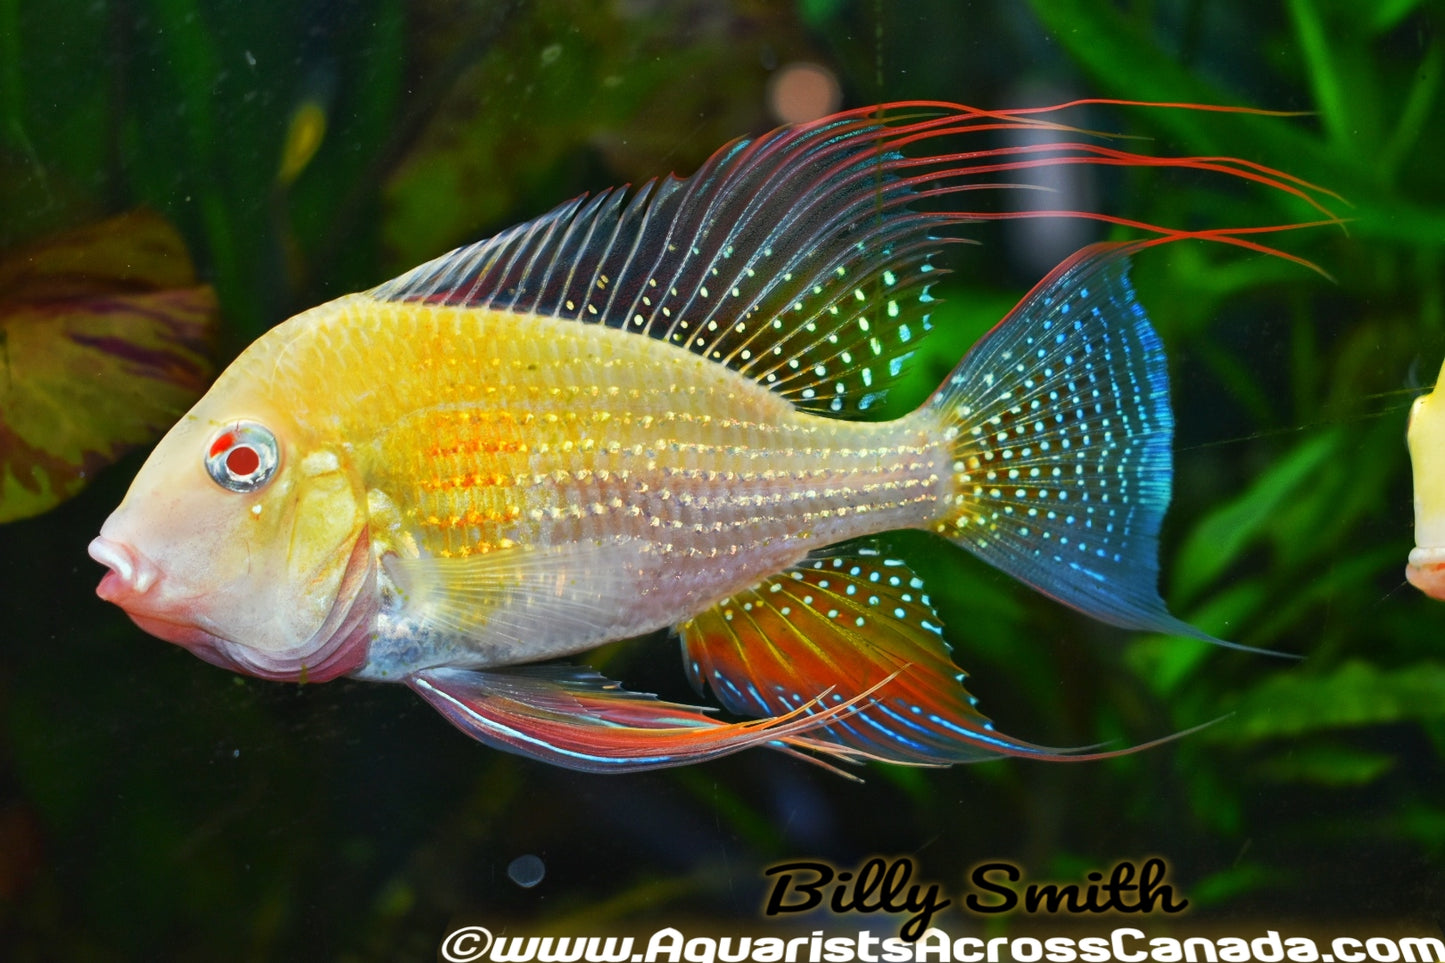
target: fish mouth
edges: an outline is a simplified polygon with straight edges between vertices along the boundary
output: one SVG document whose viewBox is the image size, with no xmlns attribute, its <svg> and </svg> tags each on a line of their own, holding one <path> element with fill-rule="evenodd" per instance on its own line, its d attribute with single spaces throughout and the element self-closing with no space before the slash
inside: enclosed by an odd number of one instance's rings
<svg viewBox="0 0 1445 963">
<path fill-rule="evenodd" d="M 1409 565 L 1423 567 L 1445 563 L 1445 546 L 1417 546 L 1409 553 Z"/>
<path fill-rule="evenodd" d="M 97 586 L 97 595 L 121 608 L 136 626 L 161 640 L 181 646 L 203 660 L 217 666 L 261 678 L 277 680 L 325 681 L 358 670 L 365 662 L 370 645 L 371 629 L 378 607 L 368 539 L 361 536 L 352 547 L 333 606 L 312 636 L 289 650 L 267 651 L 221 633 L 222 626 L 206 614 L 204 593 L 187 596 L 179 594 L 174 580 L 164 578 L 164 570 L 129 544 L 100 535 L 89 544 L 89 555 L 109 569 Z"/>
<path fill-rule="evenodd" d="M 97 587 L 97 593 L 101 598 L 126 608 L 127 602 L 145 595 L 160 579 L 160 569 L 128 545 L 98 535 L 90 544 L 88 550 L 92 559 L 110 569 Z"/>
<path fill-rule="evenodd" d="M 1430 597 L 1445 600 L 1445 547 L 1424 547 L 1418 546 L 1410 552 L 1406 572 L 1406 578 L 1411 584 Z"/>
<path fill-rule="evenodd" d="M 181 622 L 170 614 L 176 607 L 177 599 L 164 597 L 158 588 L 163 582 L 161 567 L 127 544 L 100 535 L 90 543 L 88 550 L 92 558 L 109 569 L 95 589 L 99 597 L 120 607 L 135 624 L 144 631 L 162 640 L 183 646 L 212 661 L 206 653 L 214 650 L 226 641 L 194 623 L 194 615 Z"/>
</svg>

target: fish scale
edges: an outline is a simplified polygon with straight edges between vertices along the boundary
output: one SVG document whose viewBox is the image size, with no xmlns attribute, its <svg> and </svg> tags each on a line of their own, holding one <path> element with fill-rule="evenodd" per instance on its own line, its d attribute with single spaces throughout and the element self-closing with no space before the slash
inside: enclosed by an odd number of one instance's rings
<svg viewBox="0 0 1445 963">
<path fill-rule="evenodd" d="M 925 524 L 937 511 L 944 451 L 937 426 L 921 421 L 890 423 L 847 422 L 810 415 L 735 372 L 644 339 L 608 339 L 604 331 L 532 317 L 527 323 L 556 329 L 537 339 L 514 338 L 515 315 L 422 305 L 398 306 L 386 329 L 393 343 L 378 346 L 398 374 L 387 387 L 349 410 L 338 429 L 371 455 L 360 466 L 367 483 L 409 508 L 410 534 L 422 550 L 447 557 L 557 541 L 643 540 L 669 570 L 688 580 L 718 574 L 713 560 L 729 557 L 728 578 L 708 593 L 717 598 L 805 555 L 810 548 L 878 531 Z M 331 327 L 352 324 L 350 312 L 340 304 L 332 317 L 312 316 L 287 351 L 300 378 L 324 371 L 325 385 L 287 385 L 297 395 L 348 390 L 335 371 L 319 363 L 332 342 Z M 433 356 L 439 343 L 447 344 L 449 379 L 436 379 Z M 747 558 L 760 545 L 769 549 L 753 564 Z M 378 545 L 386 544 L 387 532 L 372 533 Z M 698 599 L 684 596 L 677 605 L 695 605 Z"/>
</svg>

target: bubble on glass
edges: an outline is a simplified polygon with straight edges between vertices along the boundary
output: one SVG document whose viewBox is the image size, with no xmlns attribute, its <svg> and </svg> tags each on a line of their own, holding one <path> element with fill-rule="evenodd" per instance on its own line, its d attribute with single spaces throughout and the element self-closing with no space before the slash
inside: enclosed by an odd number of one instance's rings
<svg viewBox="0 0 1445 963">
<path fill-rule="evenodd" d="M 531 888 L 537 885 L 543 880 L 545 873 L 545 864 L 537 855 L 527 854 L 518 857 L 511 861 L 507 868 L 507 874 L 512 881 L 523 888 Z"/>
<path fill-rule="evenodd" d="M 835 112 L 841 103 L 841 86 L 835 74 L 826 67 L 814 63 L 799 61 L 785 64 L 770 77 L 767 92 L 768 109 L 783 123 L 799 123 L 814 120 Z"/>
</svg>

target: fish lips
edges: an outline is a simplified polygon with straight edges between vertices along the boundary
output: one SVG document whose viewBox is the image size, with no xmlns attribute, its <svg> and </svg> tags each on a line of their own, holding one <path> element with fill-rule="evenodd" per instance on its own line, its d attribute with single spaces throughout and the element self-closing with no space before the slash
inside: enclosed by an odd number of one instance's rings
<svg viewBox="0 0 1445 963">
<path fill-rule="evenodd" d="M 99 597 L 120 607 L 137 626 L 149 634 L 190 650 L 203 659 L 214 664 L 231 667 L 221 649 L 226 640 L 197 624 L 193 615 L 180 620 L 165 613 L 176 611 L 175 600 L 167 599 L 156 588 L 163 582 L 159 568 L 125 544 L 101 536 L 90 542 L 89 553 L 94 560 L 109 567 L 95 590 Z"/>
<path fill-rule="evenodd" d="M 165 595 L 161 569 L 129 546 L 100 535 L 89 544 L 89 555 L 110 569 L 97 585 L 97 596 L 120 607 L 137 626 L 150 635 L 183 647 L 208 663 L 256 677 L 280 681 L 326 681 L 355 671 L 365 664 L 370 645 L 372 627 L 379 607 L 367 538 L 360 538 L 353 549 L 336 600 L 322 625 L 307 643 L 291 651 L 267 652 L 229 638 L 200 624 L 205 618 L 183 600 Z"/>
<path fill-rule="evenodd" d="M 187 647 L 209 644 L 219 638 L 189 621 L 180 621 L 166 617 L 165 612 L 177 610 L 176 600 L 167 598 L 162 588 L 163 581 L 161 569 L 142 554 L 124 543 L 101 536 L 94 539 L 89 546 L 89 556 L 109 569 L 98 585 L 96 591 L 99 597 L 120 607 L 142 629 L 164 640 Z"/>
<path fill-rule="evenodd" d="M 1418 589 L 1432 598 L 1445 600 L 1445 548 L 1435 547 L 1417 547 L 1411 551 L 1406 572 L 1406 579 Z"/>
</svg>

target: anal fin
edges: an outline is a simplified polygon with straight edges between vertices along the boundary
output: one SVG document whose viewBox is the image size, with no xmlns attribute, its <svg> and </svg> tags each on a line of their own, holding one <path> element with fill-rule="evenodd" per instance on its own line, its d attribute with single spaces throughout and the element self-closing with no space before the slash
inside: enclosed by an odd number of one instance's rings
<svg viewBox="0 0 1445 963">
<path fill-rule="evenodd" d="M 1038 746 L 998 733 L 963 686 L 964 674 L 952 661 L 937 617 L 920 581 L 903 562 L 874 555 L 811 558 L 683 623 L 679 628 L 688 673 L 699 690 L 705 683 L 725 707 L 740 714 L 768 717 L 803 709 L 826 690 L 829 707 L 874 689 L 874 694 L 851 712 L 820 725 L 809 737 L 860 756 L 901 764 L 941 766 L 1008 755 L 1041 758 L 1078 758 L 1082 751 Z"/>
</svg>

